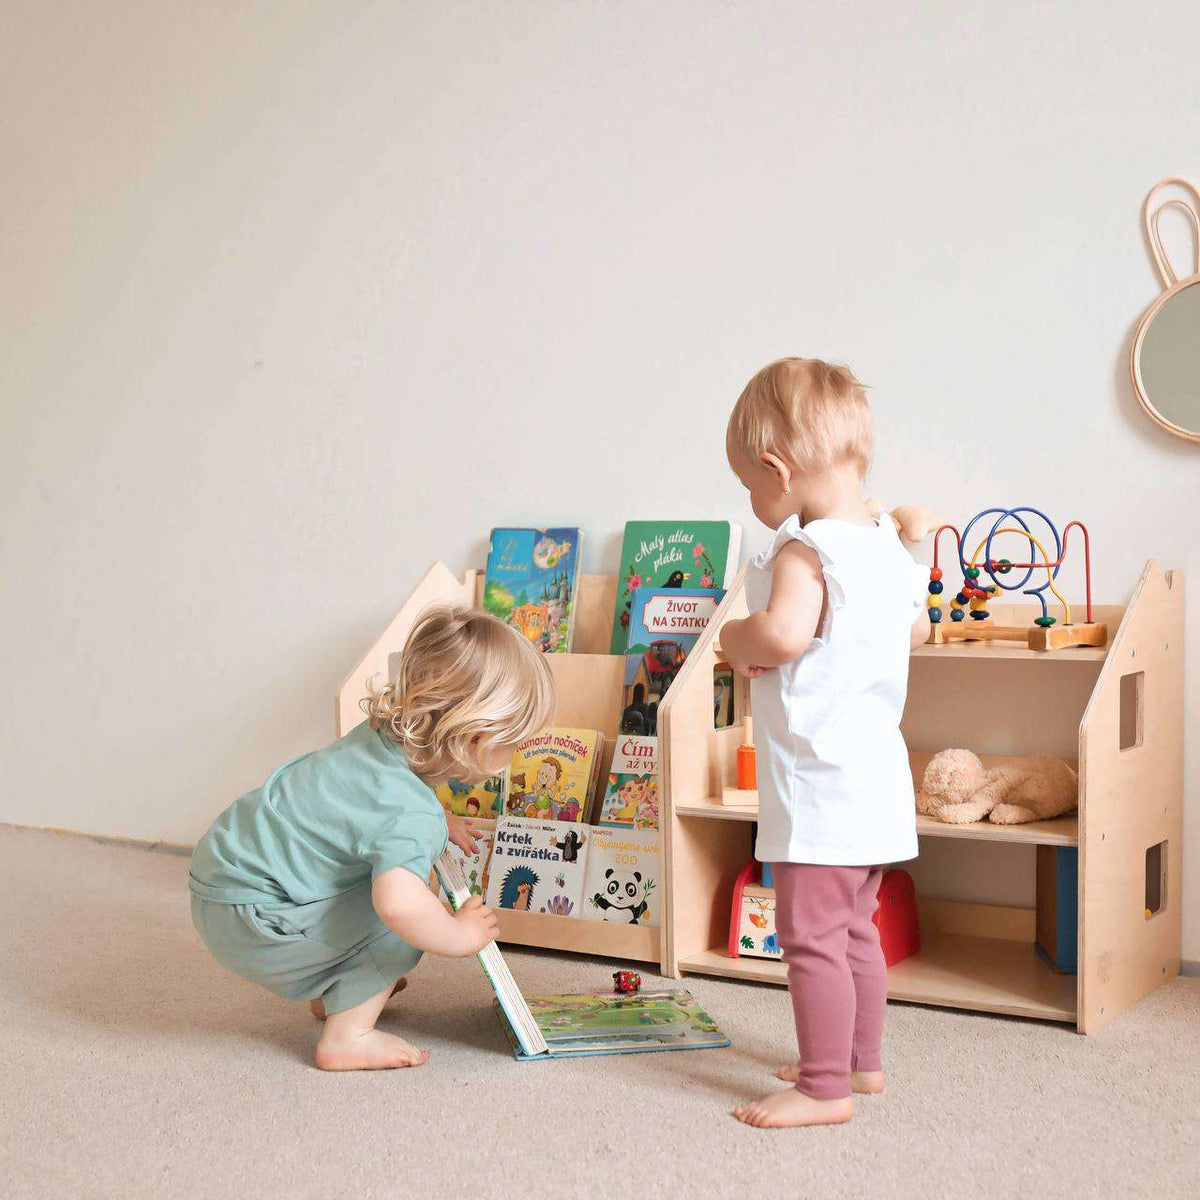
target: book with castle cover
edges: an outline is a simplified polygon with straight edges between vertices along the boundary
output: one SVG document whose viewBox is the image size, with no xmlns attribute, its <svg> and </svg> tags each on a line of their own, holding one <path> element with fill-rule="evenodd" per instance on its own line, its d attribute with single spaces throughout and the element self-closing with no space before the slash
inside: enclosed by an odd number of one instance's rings
<svg viewBox="0 0 1200 1200">
<path fill-rule="evenodd" d="M 596 824 L 602 827 L 620 827 L 657 830 L 659 823 L 658 738 L 650 735 L 618 735 L 604 793 L 599 806 Z"/>
<path fill-rule="evenodd" d="M 725 521 L 631 521 L 626 523 L 621 555 L 610 649 L 610 654 L 626 653 L 635 591 L 639 588 L 725 588 L 736 572 L 741 533 L 739 525 Z"/>
<path fill-rule="evenodd" d="M 490 907 L 563 916 L 579 916 L 588 849 L 595 830 L 574 822 L 540 821 L 517 817 L 497 820 L 485 899 Z"/>
<path fill-rule="evenodd" d="M 605 735 L 601 731 L 566 727 L 554 727 L 520 742 L 510 764 L 504 810 L 508 816 L 574 822 L 586 821 L 601 762 Z"/>
<path fill-rule="evenodd" d="M 660 836 L 658 832 L 595 828 L 590 830 L 591 837 L 584 880 L 581 917 L 631 925 L 654 926 L 660 925 Z"/>
<path fill-rule="evenodd" d="M 626 653 L 620 729 L 622 734 L 657 735 L 657 710 L 670 685 L 678 674 L 725 595 L 722 588 L 637 588 L 633 595 Z"/>
<path fill-rule="evenodd" d="M 457 863 L 461 871 L 468 894 L 483 897 L 486 893 L 493 841 L 495 832 L 495 822 L 477 822 L 472 826 L 478 849 L 475 854 L 469 854 L 450 841 L 447 845 L 445 852 Z"/>
<path fill-rule="evenodd" d="M 499 618 L 520 632 L 532 643 L 548 654 L 570 652 L 573 637 L 576 596 L 581 560 L 582 532 L 577 526 L 545 529 L 519 528 L 496 528 L 492 530 L 484 582 L 483 605 L 485 611 Z"/>
<path fill-rule="evenodd" d="M 452 780 L 436 786 L 435 791 L 444 809 L 450 814 L 463 817 L 490 820 L 502 815 L 505 786 L 505 779 L 502 773 L 489 777 L 480 783 L 468 784 Z"/>
</svg>

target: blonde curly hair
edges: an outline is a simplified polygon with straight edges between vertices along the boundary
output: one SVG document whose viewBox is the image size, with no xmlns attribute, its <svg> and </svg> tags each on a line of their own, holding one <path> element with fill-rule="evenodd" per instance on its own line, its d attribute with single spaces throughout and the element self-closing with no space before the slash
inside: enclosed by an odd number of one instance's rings
<svg viewBox="0 0 1200 1200">
<path fill-rule="evenodd" d="M 377 689 L 373 680 L 368 683 L 368 694 L 361 703 L 372 729 L 382 730 L 402 747 L 413 770 L 426 781 L 476 780 L 489 774 L 481 760 L 489 748 L 514 745 L 550 725 L 555 705 L 554 683 L 542 653 L 517 632 L 494 617 L 460 606 L 438 605 L 421 614 L 405 643 L 396 680 Z"/>
</svg>

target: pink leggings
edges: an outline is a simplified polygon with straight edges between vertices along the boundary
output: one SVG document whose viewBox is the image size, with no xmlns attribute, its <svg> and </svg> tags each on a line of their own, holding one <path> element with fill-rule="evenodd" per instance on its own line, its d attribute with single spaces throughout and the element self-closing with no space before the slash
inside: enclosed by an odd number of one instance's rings
<svg viewBox="0 0 1200 1200">
<path fill-rule="evenodd" d="M 886 968 L 877 930 L 873 922 L 881 876 L 881 868 L 779 863 L 773 865 L 777 904 L 777 934 L 788 969 L 800 1056 L 799 1090 L 816 1099 L 849 1097 L 851 1070 L 881 1071 L 880 1051 L 887 990 Z"/>
</svg>

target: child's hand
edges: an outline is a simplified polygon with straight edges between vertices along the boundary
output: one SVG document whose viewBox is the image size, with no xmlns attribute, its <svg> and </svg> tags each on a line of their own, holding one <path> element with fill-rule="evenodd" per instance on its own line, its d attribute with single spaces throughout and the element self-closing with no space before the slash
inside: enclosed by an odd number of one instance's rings
<svg viewBox="0 0 1200 1200">
<path fill-rule="evenodd" d="M 449 830 L 449 840 L 466 854 L 475 855 L 478 851 L 478 844 L 475 838 L 475 828 L 471 821 L 465 818 L 447 814 L 447 822 Z"/>
<path fill-rule="evenodd" d="M 749 661 L 741 651 L 741 646 L 744 620 L 731 620 L 721 628 L 720 639 L 721 650 L 733 671 L 750 680 L 764 673 L 765 668 Z"/>
<path fill-rule="evenodd" d="M 455 924 L 461 940 L 461 947 L 457 952 L 457 956 L 465 957 L 477 953 L 490 942 L 495 940 L 499 931 L 499 923 L 493 911 L 484 905 L 479 896 L 471 896 L 464 903 L 455 917 Z"/>
</svg>

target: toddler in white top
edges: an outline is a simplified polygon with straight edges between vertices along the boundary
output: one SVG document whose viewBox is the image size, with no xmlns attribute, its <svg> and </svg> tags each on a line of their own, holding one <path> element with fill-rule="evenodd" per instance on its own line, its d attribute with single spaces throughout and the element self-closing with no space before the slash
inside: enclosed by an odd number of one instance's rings
<svg viewBox="0 0 1200 1200">
<path fill-rule="evenodd" d="M 795 357 L 769 364 L 750 381 L 735 406 L 726 434 L 729 463 L 749 493 L 754 514 L 776 532 L 770 548 L 746 569 L 749 617 L 722 627 L 721 645 L 733 668 L 751 679 L 760 807 L 756 857 L 773 865 L 778 937 L 788 969 L 800 1051 L 799 1065 L 780 1069 L 779 1077 L 796 1085 L 735 1110 L 740 1120 L 762 1127 L 837 1123 L 853 1115 L 852 1091 L 879 1092 L 884 1084 L 879 1058 L 887 985 L 878 932 L 873 923 L 882 865 L 917 856 L 915 807 L 906 749 L 899 727 L 906 697 L 909 655 L 929 634 L 923 601 L 928 577 L 902 546 L 891 518 L 874 519 L 861 495 L 874 440 L 864 388 L 847 368 Z"/>
</svg>

